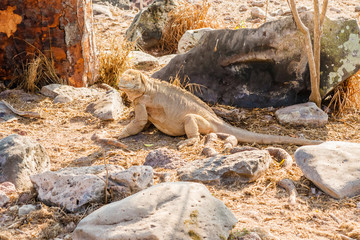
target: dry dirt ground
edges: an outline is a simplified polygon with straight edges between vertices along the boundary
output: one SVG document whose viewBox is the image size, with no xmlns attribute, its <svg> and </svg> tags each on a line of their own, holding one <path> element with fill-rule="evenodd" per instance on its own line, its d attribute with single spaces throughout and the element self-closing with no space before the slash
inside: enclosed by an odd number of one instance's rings
<svg viewBox="0 0 360 240">
<path fill-rule="evenodd" d="M 303 177 L 299 168 L 295 166 L 288 170 L 282 169 L 274 162 L 265 175 L 253 183 L 228 186 L 207 186 L 213 195 L 223 201 L 237 217 L 239 221 L 235 229 L 239 231 L 249 231 L 254 229 L 261 234 L 267 234 L 271 240 L 271 234 L 279 239 L 360 239 L 360 196 L 349 199 L 336 200 L 319 191 L 312 183 Z M 19 94 L 9 94 L 2 97 L 19 109 L 41 112 L 42 119 L 22 119 L 8 123 L 0 123 L 0 139 L 14 133 L 28 136 L 40 142 L 46 149 L 51 160 L 52 170 L 58 170 L 65 167 L 74 166 L 100 165 L 104 163 L 101 147 L 89 139 L 93 133 L 100 130 L 105 130 L 114 137 L 133 117 L 132 108 L 127 109 L 122 119 L 115 122 L 102 122 L 84 111 L 86 107 L 95 98 L 87 98 L 64 104 L 54 104 L 51 99 L 39 95 L 32 101 L 24 102 Z M 78 214 L 68 214 L 58 207 L 48 207 L 42 204 L 31 194 L 25 194 L 6 208 L 0 209 L 0 239 L 52 239 L 56 237 L 70 239 L 69 234 L 80 220 L 100 205 L 90 206 L 86 213 Z M 240 109 L 244 114 L 240 122 L 232 123 L 238 127 L 263 133 L 292 136 L 302 136 L 311 139 L 347 141 L 360 143 L 360 112 L 353 112 L 340 117 L 330 117 L 329 123 L 325 127 L 315 128 L 283 126 L 278 124 L 274 116 L 275 109 Z M 134 165 L 141 165 L 149 151 L 161 147 L 176 149 L 176 143 L 185 138 L 166 136 L 151 126 L 146 131 L 122 141 L 130 147 L 128 151 L 114 148 L 105 150 L 108 163 L 121 165 L 127 168 Z M 95 20 L 95 27 L 98 41 L 106 45 L 106 40 L 114 36 L 121 37 L 132 20 L 136 10 L 125 11 L 114 9 L 114 19 L 98 16 Z M 213 9 L 223 18 L 224 24 L 234 28 L 238 22 L 246 21 L 248 12 L 240 13 L 237 6 L 249 4 L 245 1 L 226 1 L 212 0 Z M 333 6 L 341 11 L 339 14 L 329 10 L 329 17 L 355 17 L 354 8 L 360 2 L 352 0 L 339 2 L 330 1 L 329 7 Z M 277 181 L 287 177 L 293 180 L 299 194 L 296 206 L 289 206 L 287 192 L 277 186 Z M 15 213 L 10 211 L 11 205 L 32 203 L 43 207 L 23 218 L 17 217 Z M 182 149 L 181 154 L 186 161 L 190 161 L 201 158 L 201 142 L 200 144 Z M 273 1 L 269 0 L 269 12 L 279 9 L 287 10 L 286 1 Z M 293 155 L 298 146 L 276 145 L 283 148 Z M 168 171 L 172 176 L 171 181 L 177 181 L 176 172 Z M 311 6 L 309 1 L 301 1 L 302 5 Z M 266 145 L 251 145 L 266 149 Z M 221 141 L 216 146 L 221 151 Z M 160 173 L 165 169 L 154 169 Z M 246 22 L 246 26 L 254 24 Z M 233 107 L 221 106 L 230 109 Z"/>
</svg>

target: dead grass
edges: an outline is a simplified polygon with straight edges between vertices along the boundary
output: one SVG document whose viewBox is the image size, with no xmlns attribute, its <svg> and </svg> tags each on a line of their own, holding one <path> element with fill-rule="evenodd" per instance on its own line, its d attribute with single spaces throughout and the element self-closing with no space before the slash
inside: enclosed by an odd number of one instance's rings
<svg viewBox="0 0 360 240">
<path fill-rule="evenodd" d="M 180 79 L 179 75 L 177 73 L 175 77 L 170 77 L 170 84 L 172 84 L 179 87 L 184 89 L 194 94 L 195 93 L 201 93 L 201 85 L 196 83 L 190 83 L 190 80 L 188 76 L 185 76 L 184 79 Z"/>
<path fill-rule="evenodd" d="M 99 64 L 99 74 L 98 83 L 105 83 L 117 89 L 118 77 L 126 70 L 131 68 L 131 64 L 129 54 L 134 48 L 135 44 L 126 40 L 122 38 L 112 38 L 108 48 L 103 45 L 99 46 L 100 53 L 98 58 Z"/>
<path fill-rule="evenodd" d="M 28 92 L 34 93 L 36 90 L 40 90 L 42 86 L 44 86 L 53 83 L 64 84 L 64 82 L 57 74 L 54 65 L 54 61 L 50 52 L 51 57 L 49 58 L 43 53 L 37 49 L 33 56 L 30 60 L 28 58 L 22 66 L 15 69 L 14 76 L 10 84 L 10 87 L 16 86 L 16 87 L 24 90 Z"/>
<path fill-rule="evenodd" d="M 332 94 L 330 102 L 328 106 L 333 112 L 334 116 L 340 116 L 346 113 L 353 112 L 360 110 L 360 70 L 357 73 L 339 84 L 334 90 L 333 94 Z"/>
<path fill-rule="evenodd" d="M 178 6 L 174 10 L 170 11 L 168 16 L 168 20 L 163 30 L 159 48 L 165 53 L 176 53 L 178 46 L 179 41 L 183 35 L 187 30 L 203 28 L 207 27 L 214 28 L 219 28 L 220 25 L 215 16 L 209 14 L 209 10 L 211 6 L 209 2 L 206 0 L 198 4 L 193 4 L 185 1 L 181 1 Z"/>
</svg>

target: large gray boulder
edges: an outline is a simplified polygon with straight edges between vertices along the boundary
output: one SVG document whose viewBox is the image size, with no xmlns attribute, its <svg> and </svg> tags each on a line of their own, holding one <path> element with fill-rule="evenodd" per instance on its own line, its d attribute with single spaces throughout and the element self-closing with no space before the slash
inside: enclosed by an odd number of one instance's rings
<svg viewBox="0 0 360 240">
<path fill-rule="evenodd" d="M 360 194 L 360 143 L 338 142 L 326 142 L 319 145 L 300 147 L 295 153 L 295 158 L 296 162 L 304 174 L 304 176 L 310 180 L 323 191 L 333 197 L 336 198 L 352 197 Z"/>
<path fill-rule="evenodd" d="M 39 174 L 31 176 L 32 181 L 38 194 L 38 198 L 47 205 L 54 206 L 60 206 L 71 212 L 82 211 L 91 203 L 102 203 L 105 197 L 106 169 L 104 165 L 98 166 L 65 168 L 55 172 L 49 171 Z M 113 194 L 116 199 L 123 198 L 152 185 L 153 182 L 152 167 L 133 167 L 125 171 L 121 166 L 111 165 L 107 165 L 109 182 L 107 187 L 112 190 Z M 146 173 L 146 177 L 142 176 Z"/>
<path fill-rule="evenodd" d="M 204 86 L 201 92 L 194 93 L 207 102 L 246 107 L 275 107 L 291 105 L 307 101 L 310 93 L 310 77 L 308 68 L 303 35 L 297 28 L 292 17 L 286 17 L 279 20 L 268 22 L 256 29 L 243 29 L 233 30 L 225 29 L 206 32 L 200 41 L 199 45 L 184 54 L 179 55 L 172 59 L 168 65 L 152 75 L 153 77 L 168 81 L 177 74 L 182 80 L 187 75 L 191 83 L 196 83 Z M 334 20 L 326 19 L 324 23 L 321 52 L 321 93 L 323 97 L 339 83 L 360 69 L 360 45 L 359 28 L 355 20 Z M 312 23 L 313 18 L 311 13 L 307 12 L 302 14 L 302 18 L 312 33 L 313 29 Z"/>
<path fill-rule="evenodd" d="M 195 239 L 227 239 L 230 231 L 236 223 L 237 220 L 228 208 L 219 200 L 213 197 L 204 185 L 196 183 L 191 183 L 178 182 L 174 183 L 162 183 L 147 189 L 120 201 L 112 203 L 97 210 L 80 221 L 72 236 L 74 240 L 95 240 L 99 239 L 106 240 L 115 239 L 119 240 L 138 239 L 157 239 L 161 240 L 174 239 L 188 240 Z"/>
<path fill-rule="evenodd" d="M 157 0 L 141 11 L 136 15 L 133 21 L 129 27 L 126 32 L 126 38 L 130 41 L 137 41 L 137 43 L 141 48 L 145 50 L 150 49 L 158 45 L 161 38 L 162 32 L 168 17 L 168 13 L 176 6 L 176 0 L 171 0 L 167 2 L 162 0 Z"/>
<path fill-rule="evenodd" d="M 250 182 L 254 181 L 263 174 L 269 167 L 271 161 L 271 157 L 268 151 L 264 150 L 254 150 L 252 151 L 244 151 L 224 156 L 218 155 L 214 157 L 192 161 L 178 170 L 178 174 L 182 181 L 193 181 L 211 184 L 227 184 L 237 182 Z"/>
<path fill-rule="evenodd" d="M 14 184 L 19 191 L 25 191 L 30 190 L 33 186 L 30 180 L 31 175 L 40 173 L 46 171 L 50 170 L 50 160 L 44 147 L 43 147 L 37 142 L 33 140 L 28 137 L 21 136 L 16 134 L 13 134 L 0 140 L 0 183 L 5 182 L 10 182 Z"/>
</svg>

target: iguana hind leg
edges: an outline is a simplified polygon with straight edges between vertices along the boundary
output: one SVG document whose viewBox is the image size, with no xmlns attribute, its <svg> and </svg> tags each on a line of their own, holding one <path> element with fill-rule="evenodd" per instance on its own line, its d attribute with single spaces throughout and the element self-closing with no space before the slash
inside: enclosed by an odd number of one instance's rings
<svg viewBox="0 0 360 240">
<path fill-rule="evenodd" d="M 198 115 L 194 114 L 189 114 L 185 116 L 184 121 L 184 126 L 185 132 L 187 136 L 187 140 L 181 141 L 177 145 L 179 149 L 185 146 L 188 146 L 196 144 L 200 139 L 200 133 L 206 134 L 208 133 L 212 130 L 209 122 L 204 118 Z"/>
</svg>

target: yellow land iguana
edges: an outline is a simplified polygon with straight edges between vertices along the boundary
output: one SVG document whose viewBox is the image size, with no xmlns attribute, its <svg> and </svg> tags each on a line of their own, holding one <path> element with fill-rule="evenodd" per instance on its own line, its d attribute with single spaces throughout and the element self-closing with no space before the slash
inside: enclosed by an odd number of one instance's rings
<svg viewBox="0 0 360 240">
<path fill-rule="evenodd" d="M 235 136 L 238 142 L 243 142 L 265 144 L 286 144 L 307 145 L 320 144 L 322 141 L 318 141 L 282 136 L 262 134 L 252 132 L 234 127 L 226 123 L 215 114 L 211 108 L 197 97 L 189 92 L 181 88 L 166 82 L 150 78 L 138 71 L 134 70 L 126 70 L 120 79 L 118 85 L 120 89 L 126 93 L 129 99 L 133 102 L 135 113 L 135 118 L 120 132 L 119 139 L 134 135 L 142 131 L 145 126 L 149 121 L 163 133 L 173 136 L 181 136 L 186 134 L 187 139 L 178 144 L 179 148 L 196 143 L 200 138 L 200 134 L 219 133 L 223 133 Z M 233 142 L 233 146 L 238 144 Z"/>
</svg>

